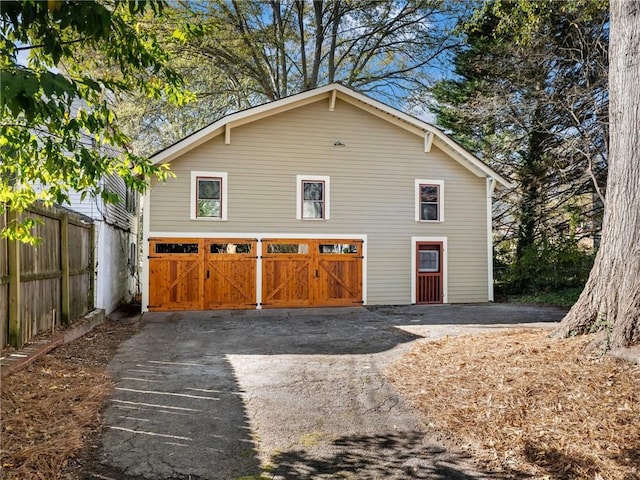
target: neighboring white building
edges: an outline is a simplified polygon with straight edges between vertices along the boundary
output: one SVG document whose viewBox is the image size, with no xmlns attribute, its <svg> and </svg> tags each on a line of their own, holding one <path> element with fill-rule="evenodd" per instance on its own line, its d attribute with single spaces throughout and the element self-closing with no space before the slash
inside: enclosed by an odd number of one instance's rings
<svg viewBox="0 0 640 480">
<path fill-rule="evenodd" d="M 106 314 L 111 313 L 121 303 L 130 301 L 141 292 L 139 277 L 138 239 L 140 210 L 137 193 L 127 188 L 123 179 L 115 175 L 109 175 L 99 181 L 102 188 L 118 195 L 121 200 L 117 203 L 105 203 L 101 197 L 92 197 L 88 195 L 83 200 L 80 192 L 69 191 L 69 203 L 62 206 L 91 218 L 95 223 L 95 243 L 94 248 L 95 270 L 94 307 L 104 309 Z M 90 135 L 82 135 L 81 142 L 86 146 L 100 149 L 103 153 L 116 157 L 121 153 L 112 146 L 98 146 Z M 82 100 L 75 99 L 70 113 L 75 116 L 83 104 Z"/>
<path fill-rule="evenodd" d="M 71 204 L 67 207 L 92 218 L 95 222 L 95 294 L 94 303 L 95 307 L 104 309 L 107 315 L 120 304 L 129 301 L 140 292 L 138 269 L 138 232 L 139 208 L 136 193 L 127 188 L 120 177 L 110 176 L 102 180 L 103 187 L 119 195 L 121 201 L 115 204 L 105 204 L 100 197 L 81 200 L 81 195 L 75 192 L 70 195 Z"/>
</svg>

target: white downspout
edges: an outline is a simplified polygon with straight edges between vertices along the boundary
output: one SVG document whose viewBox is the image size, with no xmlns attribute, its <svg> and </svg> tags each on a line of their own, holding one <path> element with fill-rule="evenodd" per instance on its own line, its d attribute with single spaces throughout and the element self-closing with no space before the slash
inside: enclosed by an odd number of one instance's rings
<svg viewBox="0 0 640 480">
<path fill-rule="evenodd" d="M 142 213 L 143 217 L 143 233 L 142 237 L 143 265 L 141 283 L 141 310 L 143 313 L 148 311 L 149 297 L 149 244 L 150 220 L 150 187 L 144 192 Z"/>
<path fill-rule="evenodd" d="M 493 283 L 494 279 L 493 272 L 493 252 L 492 219 L 492 203 L 493 193 L 497 183 L 495 179 L 488 177 L 486 180 L 486 195 L 487 235 L 487 255 L 488 277 L 488 302 L 494 302 L 494 292 Z"/>
</svg>

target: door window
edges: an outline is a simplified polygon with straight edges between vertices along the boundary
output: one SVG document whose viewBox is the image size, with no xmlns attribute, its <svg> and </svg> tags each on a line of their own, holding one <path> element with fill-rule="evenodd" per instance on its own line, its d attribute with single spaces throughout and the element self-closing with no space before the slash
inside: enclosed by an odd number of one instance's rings
<svg viewBox="0 0 640 480">
<path fill-rule="evenodd" d="M 358 244 L 346 244 L 324 243 L 320 243 L 318 246 L 320 254 L 358 254 Z"/>
<path fill-rule="evenodd" d="M 251 253 L 251 244 L 247 243 L 214 243 L 210 245 L 210 254 L 246 254 Z"/>
<path fill-rule="evenodd" d="M 419 250 L 419 272 L 439 272 L 439 250 Z"/>
<path fill-rule="evenodd" d="M 304 243 L 299 244 L 297 243 L 283 243 L 279 244 L 273 243 L 269 243 L 267 247 L 267 253 L 272 254 L 308 254 L 308 244 Z"/>
<path fill-rule="evenodd" d="M 155 243 L 155 253 L 160 254 L 198 254 L 198 243 Z"/>
</svg>

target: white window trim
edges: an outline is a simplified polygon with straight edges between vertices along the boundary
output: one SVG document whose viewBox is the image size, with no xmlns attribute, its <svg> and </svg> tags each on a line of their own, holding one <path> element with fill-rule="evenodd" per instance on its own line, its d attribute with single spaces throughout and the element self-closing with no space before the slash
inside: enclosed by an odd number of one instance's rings
<svg viewBox="0 0 640 480">
<path fill-rule="evenodd" d="M 296 180 L 296 220 L 313 221 L 324 221 L 330 219 L 330 176 L 306 175 L 297 175 Z M 302 202 L 303 204 L 302 195 L 302 181 L 320 181 L 324 182 L 324 218 L 320 218 L 316 219 L 312 218 L 303 218 L 302 213 Z"/>
<path fill-rule="evenodd" d="M 227 203 L 228 181 L 228 177 L 226 172 L 196 171 L 191 171 L 190 206 L 190 219 L 198 221 L 227 221 Z M 197 209 L 197 186 L 196 182 L 198 177 L 214 177 L 221 178 L 222 182 L 221 189 L 221 201 L 222 205 L 220 218 L 212 217 L 199 217 L 196 215 Z"/>
<path fill-rule="evenodd" d="M 415 206 L 415 221 L 422 223 L 444 223 L 444 180 L 420 179 L 415 179 L 415 194 L 414 198 Z M 420 201 L 420 185 L 425 185 L 423 184 L 435 185 L 439 186 L 438 220 L 421 220 Z"/>
<path fill-rule="evenodd" d="M 416 304 L 417 299 L 416 292 L 416 272 L 417 260 L 416 249 L 417 243 L 425 242 L 442 243 L 442 251 L 441 266 L 443 278 L 443 304 L 448 303 L 448 256 L 447 237 L 411 237 L 411 304 Z"/>
</svg>

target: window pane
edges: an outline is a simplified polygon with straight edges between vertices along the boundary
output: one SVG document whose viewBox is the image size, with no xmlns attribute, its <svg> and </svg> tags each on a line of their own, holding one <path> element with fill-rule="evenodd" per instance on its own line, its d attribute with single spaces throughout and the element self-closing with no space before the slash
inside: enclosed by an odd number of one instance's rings
<svg viewBox="0 0 640 480">
<path fill-rule="evenodd" d="M 193 244 L 189 243 L 155 243 L 155 253 L 172 254 L 189 254 L 198 253 L 198 244 L 196 243 Z"/>
<path fill-rule="evenodd" d="M 439 272 L 439 251 L 435 250 L 431 250 L 429 251 L 419 251 L 419 272 Z"/>
<path fill-rule="evenodd" d="M 303 218 L 315 218 L 320 219 L 324 218 L 323 215 L 323 208 L 324 204 L 320 201 L 306 201 L 306 199 L 303 203 Z"/>
<path fill-rule="evenodd" d="M 308 244 L 268 244 L 267 253 L 272 254 L 308 254 Z"/>
<path fill-rule="evenodd" d="M 358 254 L 358 244 L 319 244 L 319 252 L 322 254 Z"/>
<path fill-rule="evenodd" d="M 438 204 L 428 203 L 421 203 L 421 220 L 438 220 Z"/>
<path fill-rule="evenodd" d="M 215 254 L 246 254 L 251 253 L 251 244 L 245 243 L 222 243 L 220 244 L 211 244 L 210 249 L 210 253 Z"/>
<path fill-rule="evenodd" d="M 435 185 L 420 185 L 420 196 L 421 194 L 420 202 L 438 202 L 438 193 L 439 187 Z"/>
<path fill-rule="evenodd" d="M 324 182 L 303 182 L 304 195 L 303 200 L 323 200 Z"/>
<path fill-rule="evenodd" d="M 220 180 L 214 179 L 198 179 L 198 199 L 211 199 L 220 200 L 220 193 L 221 189 Z"/>
<path fill-rule="evenodd" d="M 198 199 L 198 217 L 221 217 L 220 208 L 221 204 L 220 200 L 208 200 Z"/>
</svg>

